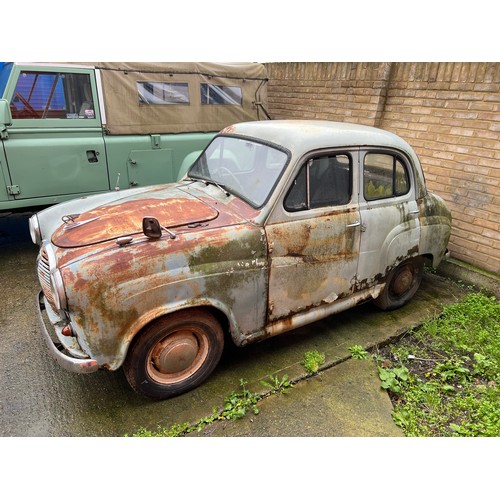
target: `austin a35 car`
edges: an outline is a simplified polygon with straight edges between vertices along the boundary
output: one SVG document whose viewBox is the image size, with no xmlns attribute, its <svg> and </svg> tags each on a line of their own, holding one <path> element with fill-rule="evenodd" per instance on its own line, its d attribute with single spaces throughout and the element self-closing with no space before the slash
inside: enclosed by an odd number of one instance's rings
<svg viewBox="0 0 500 500">
<path fill-rule="evenodd" d="M 33 240 L 39 245 L 38 274 L 42 289 L 38 302 L 41 329 L 54 358 L 66 369 L 80 373 L 123 368 L 128 381 L 134 390 L 153 399 L 166 399 L 197 387 L 212 373 L 221 356 L 225 341 L 242 346 L 303 326 L 371 299 L 383 310 L 401 307 L 410 300 L 420 286 L 425 262 L 436 267 L 446 255 L 451 223 L 450 213 L 441 198 L 427 190 L 418 156 L 406 142 L 390 132 L 359 125 L 321 121 L 275 121 L 240 123 L 221 130 L 176 183 L 106 193 L 63 203 L 35 214 L 29 222 Z"/>
</svg>

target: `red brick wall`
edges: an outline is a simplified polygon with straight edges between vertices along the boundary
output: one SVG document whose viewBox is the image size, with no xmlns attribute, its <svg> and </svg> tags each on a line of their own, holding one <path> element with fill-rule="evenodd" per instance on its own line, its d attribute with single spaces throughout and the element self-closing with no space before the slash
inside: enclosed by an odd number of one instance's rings
<svg viewBox="0 0 500 500">
<path fill-rule="evenodd" d="M 456 63 L 277 63 L 267 64 L 270 79 L 269 90 L 269 110 L 272 118 L 313 118 L 352 122 L 378 126 L 398 134 L 413 146 L 421 160 L 429 188 L 442 196 L 452 210 L 454 221 L 449 247 L 454 257 L 500 275 L 500 63 Z"/>
</svg>

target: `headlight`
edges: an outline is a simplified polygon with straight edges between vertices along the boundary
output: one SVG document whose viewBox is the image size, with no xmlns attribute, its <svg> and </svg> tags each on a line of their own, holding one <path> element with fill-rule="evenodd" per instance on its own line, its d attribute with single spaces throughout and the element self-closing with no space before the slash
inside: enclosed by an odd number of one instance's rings
<svg viewBox="0 0 500 500">
<path fill-rule="evenodd" d="M 29 225 L 30 235 L 32 240 L 34 244 L 39 245 L 41 244 L 41 234 L 38 219 L 36 214 L 30 217 L 29 221 Z"/>
</svg>

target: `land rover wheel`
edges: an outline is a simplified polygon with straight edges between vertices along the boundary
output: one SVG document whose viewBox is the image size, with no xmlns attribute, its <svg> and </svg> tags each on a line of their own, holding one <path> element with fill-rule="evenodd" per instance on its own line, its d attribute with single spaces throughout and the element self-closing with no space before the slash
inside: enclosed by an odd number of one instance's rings
<svg viewBox="0 0 500 500">
<path fill-rule="evenodd" d="M 412 298 L 418 289 L 422 281 L 424 266 L 424 261 L 422 257 L 417 257 L 402 263 L 390 272 L 387 278 L 386 285 L 384 289 L 374 301 L 375 305 L 383 310 L 392 310 L 403 306 Z"/>
<path fill-rule="evenodd" d="M 166 399 L 189 391 L 200 385 L 212 372 L 219 361 L 223 350 L 224 338 L 221 326 L 211 313 L 201 310 L 186 310 L 158 319 L 144 329 L 133 341 L 123 367 L 128 382 L 135 391 L 152 399 Z"/>
</svg>

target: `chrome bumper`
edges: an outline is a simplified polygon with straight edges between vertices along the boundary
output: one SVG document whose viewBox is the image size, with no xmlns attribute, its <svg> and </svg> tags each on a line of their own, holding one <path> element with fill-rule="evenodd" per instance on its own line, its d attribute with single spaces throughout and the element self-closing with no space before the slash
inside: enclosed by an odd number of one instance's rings
<svg viewBox="0 0 500 500">
<path fill-rule="evenodd" d="M 85 359 L 80 359 L 69 356 L 61 351 L 62 344 L 55 344 L 50 336 L 43 319 L 42 313 L 46 308 L 42 291 L 40 291 L 37 298 L 37 307 L 39 323 L 42 330 L 43 336 L 49 349 L 50 354 L 62 368 L 75 373 L 91 373 L 97 371 L 99 368 L 97 361 L 89 358 Z"/>
</svg>

